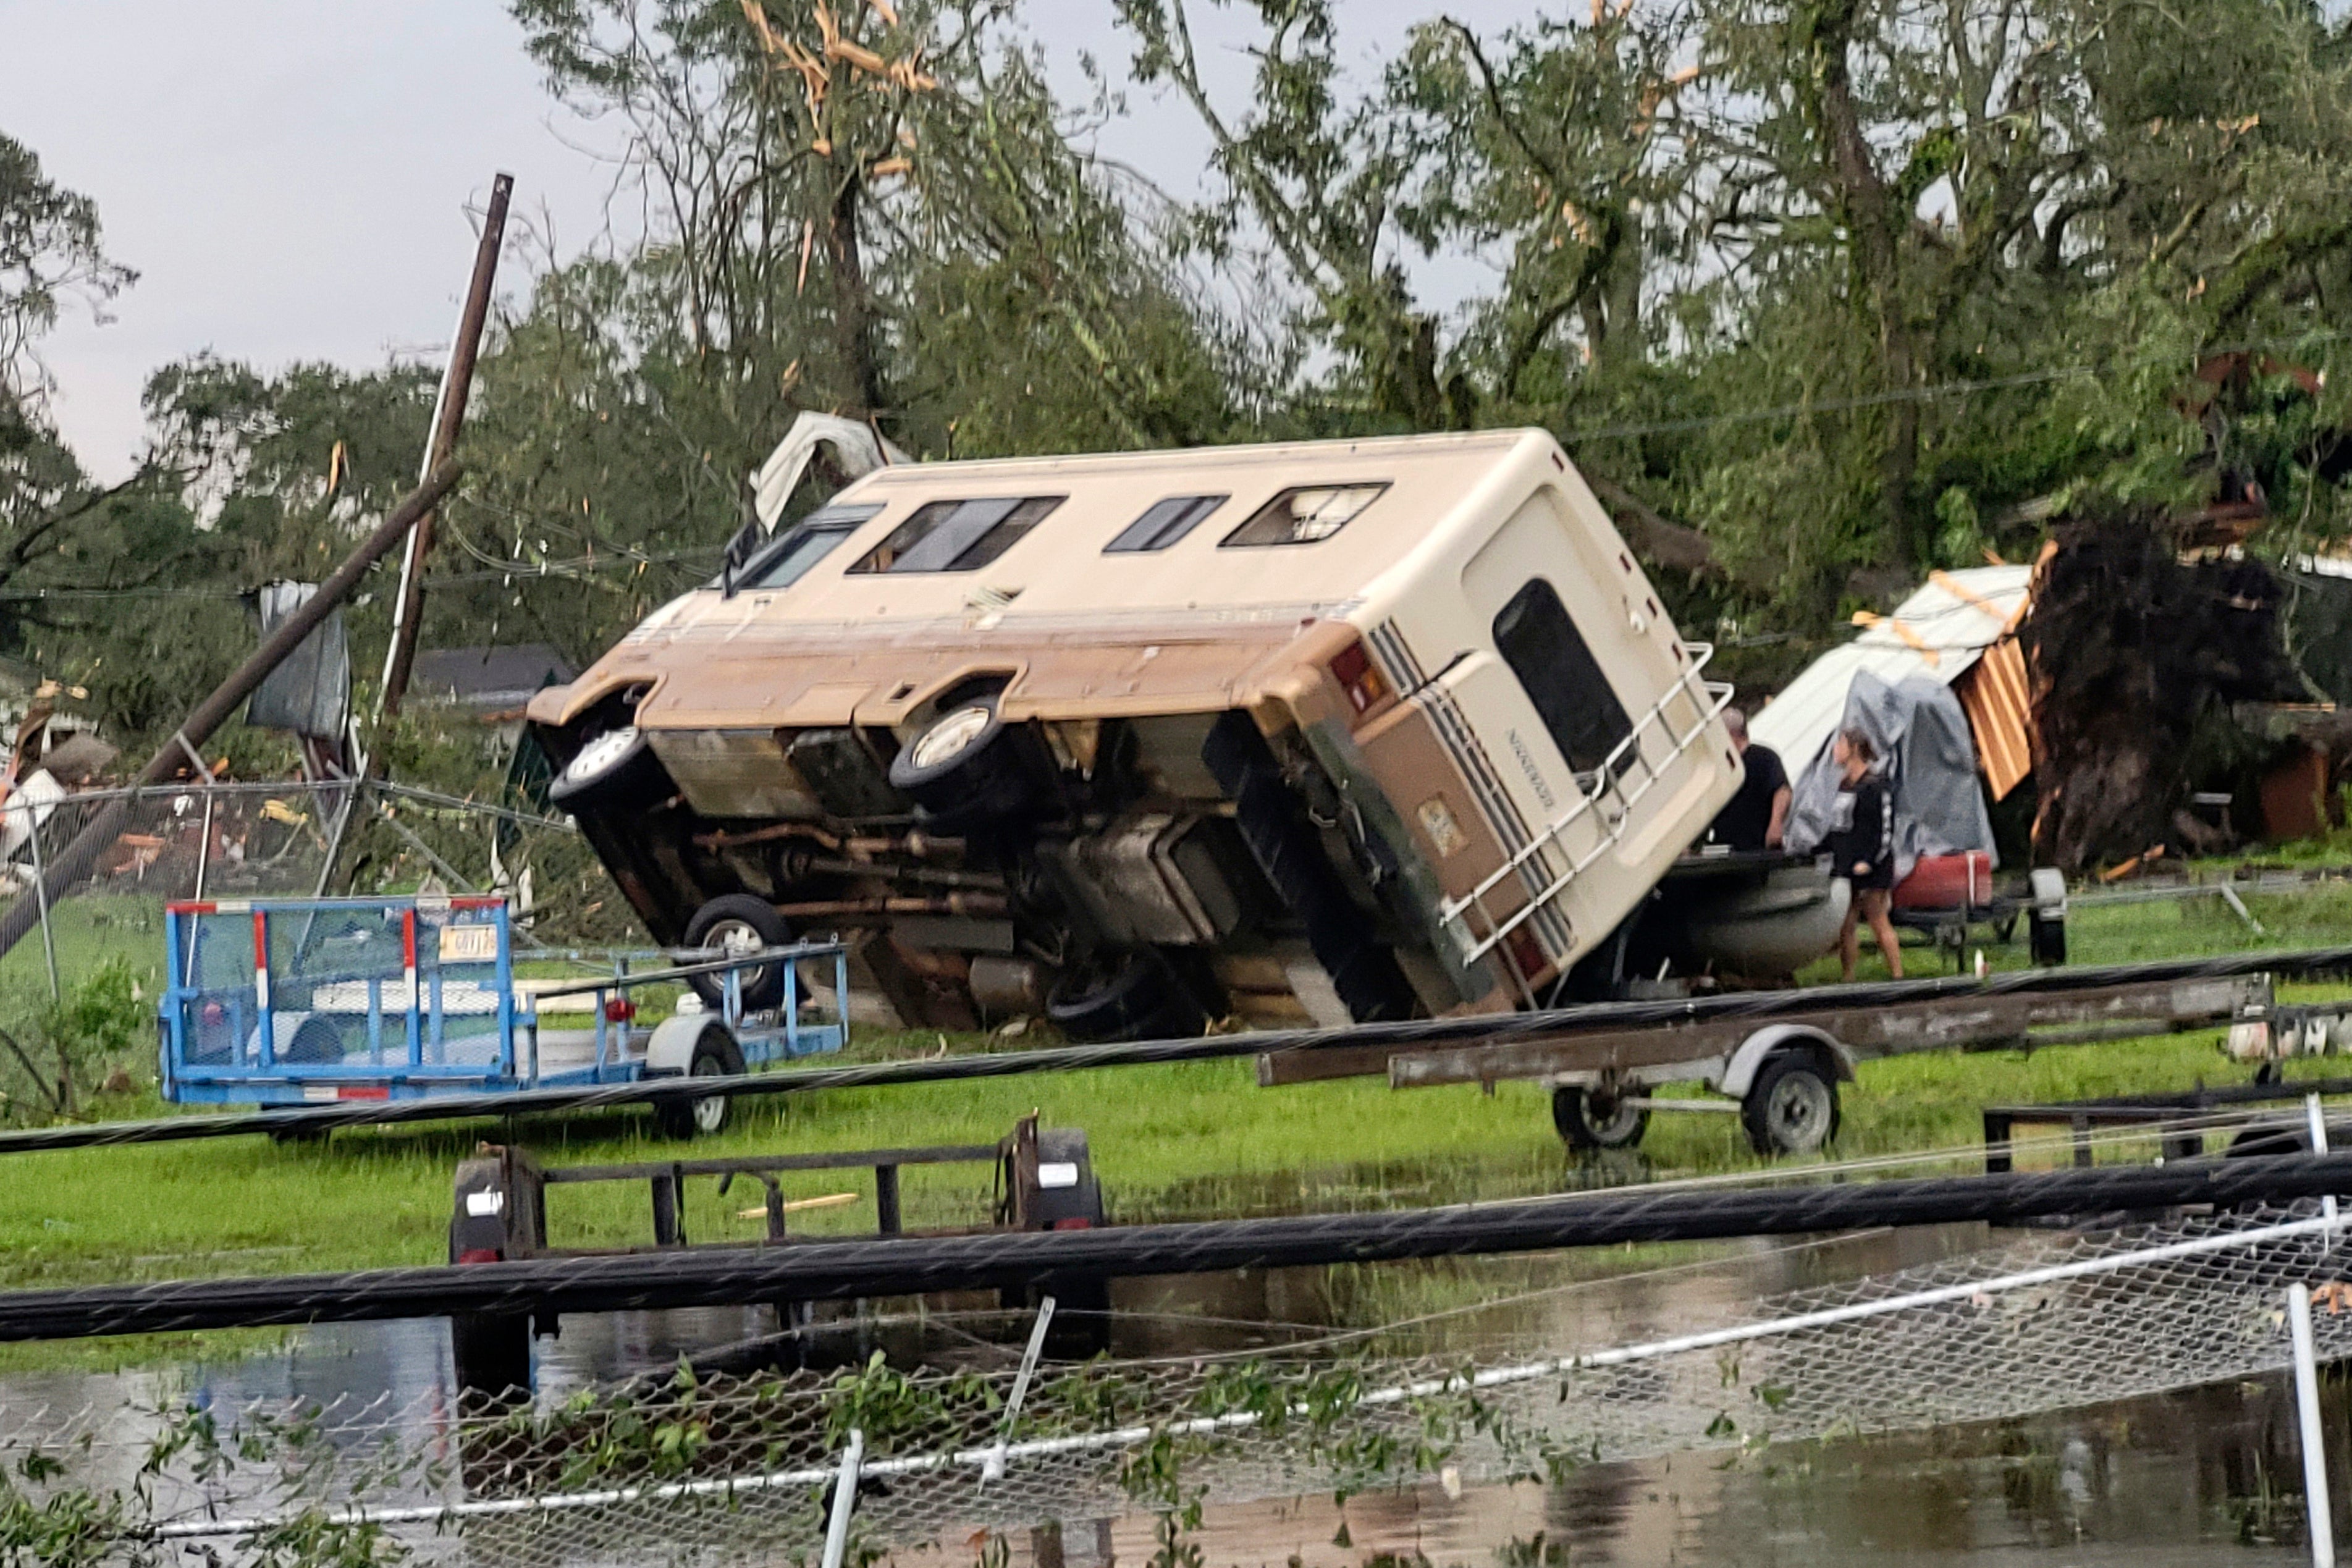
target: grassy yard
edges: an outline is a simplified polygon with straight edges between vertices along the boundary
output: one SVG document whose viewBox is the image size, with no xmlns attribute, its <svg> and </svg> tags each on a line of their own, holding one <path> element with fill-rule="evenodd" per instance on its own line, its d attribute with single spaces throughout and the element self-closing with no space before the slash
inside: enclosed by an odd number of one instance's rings
<svg viewBox="0 0 2352 1568">
<path fill-rule="evenodd" d="M 1131 1220 L 1391 1205 L 1553 1191 L 1595 1179 L 1562 1151 L 1540 1091 L 1525 1083 L 1393 1092 L 1377 1079 L 1259 1090 L 1247 1060 L 889 1089 L 852 1089 L 740 1104 L 736 1125 L 698 1154 L 994 1141 L 1027 1112 L 1087 1131 L 1116 1217 Z M 519 1125 L 407 1128 L 340 1134 L 329 1144 L 281 1146 L 256 1138 L 11 1156 L 0 1192 L 0 1287 L 228 1273 L 292 1272 L 443 1260 L 452 1166 L 484 1139 L 517 1139 L 551 1163 L 656 1159 L 674 1152 L 640 1110 Z M 2173 1088 L 2243 1078 L 2208 1033 L 2018 1053 L 1922 1056 L 1867 1065 L 1845 1098 L 1840 1158 L 1963 1147 L 1978 1140 L 1981 1105 Z M 2335 888 L 2255 901 L 2269 935 L 2258 938 L 2216 901 L 2081 911 L 2073 925 L 2074 957 L 2086 963 L 2340 942 L 2352 928 L 2352 890 Z M 1614 1181 L 1753 1168 L 1735 1117 L 1658 1116 L 1642 1150 L 1596 1173 Z M 551 1197 L 551 1227 L 558 1244 L 626 1243 L 647 1236 L 643 1187 L 560 1188 Z M 988 1168 L 909 1168 L 905 1194 L 909 1225 L 968 1224 L 984 1219 L 992 1196 Z M 67 906 L 75 958 L 103 949 L 152 954 L 161 932 L 132 910 Z M 757 1235 L 756 1185 L 718 1197 L 707 1181 L 689 1190 L 688 1235 L 703 1241 Z M 812 1233 L 871 1228 L 870 1177 L 852 1171 L 785 1178 L 787 1197 L 856 1191 L 857 1204 L 805 1215 Z M 164 1114 L 151 1089 L 107 1099 L 99 1113 L 114 1117 Z M 858 1055 L 936 1049 L 939 1036 L 860 1041 Z M 0 997 L 22 986 L 27 943 L 0 973 Z M 1934 955 L 1916 949 L 1913 973 L 1934 973 Z M 2021 948 L 1988 953 L 1992 962 L 2022 963 Z M 2305 1076 L 2324 1076 L 2335 1063 L 2297 1063 Z"/>
</svg>

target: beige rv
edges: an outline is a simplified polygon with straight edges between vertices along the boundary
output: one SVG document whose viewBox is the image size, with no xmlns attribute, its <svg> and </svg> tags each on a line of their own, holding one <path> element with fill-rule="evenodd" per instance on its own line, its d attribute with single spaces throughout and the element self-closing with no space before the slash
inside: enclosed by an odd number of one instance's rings
<svg viewBox="0 0 2352 1568">
<path fill-rule="evenodd" d="M 1718 718 L 1729 689 L 1703 679 L 1707 648 L 1684 641 L 1608 518 L 1549 435 L 1504 432 L 879 468 L 815 512 L 736 553 L 723 577 L 662 607 L 572 684 L 537 696 L 529 717 L 560 769 L 552 799 L 577 818 L 635 907 L 664 942 L 721 948 L 816 931 L 856 931 L 905 1012 L 1045 1012 L 1080 1038 L 1188 1034 L 1220 1016 L 1331 1023 L 1525 1006 L 1560 997 L 1577 963 L 1612 935 L 1737 789 L 1741 766 Z"/>
</svg>

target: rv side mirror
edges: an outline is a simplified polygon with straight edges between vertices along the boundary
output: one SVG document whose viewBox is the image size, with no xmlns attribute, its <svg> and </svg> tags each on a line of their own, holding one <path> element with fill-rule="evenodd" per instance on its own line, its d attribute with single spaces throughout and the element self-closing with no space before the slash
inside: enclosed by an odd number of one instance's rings
<svg viewBox="0 0 2352 1568">
<path fill-rule="evenodd" d="M 730 540 L 723 555 L 720 584 L 724 595 L 731 597 L 735 591 L 734 574 L 746 563 L 763 540 L 765 532 L 756 518 L 745 523 Z"/>
</svg>

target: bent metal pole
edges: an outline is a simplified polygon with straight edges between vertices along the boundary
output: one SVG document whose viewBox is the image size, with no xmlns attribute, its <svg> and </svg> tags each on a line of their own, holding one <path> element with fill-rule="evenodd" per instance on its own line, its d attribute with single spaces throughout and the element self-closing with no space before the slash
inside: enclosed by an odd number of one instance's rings
<svg viewBox="0 0 2352 1568">
<path fill-rule="evenodd" d="M 236 708 L 355 588 L 370 567 L 405 538 L 414 524 L 455 487 L 463 467 L 451 460 L 438 466 L 236 670 L 186 717 L 135 778 L 133 794 L 116 796 L 45 867 L 36 889 L 21 894 L 0 913 L 0 955 L 4 955 L 37 925 L 42 900 L 53 900 L 88 873 L 103 848 L 123 830 L 136 790 L 166 783 L 181 767 L 196 760 L 201 747 Z"/>
</svg>

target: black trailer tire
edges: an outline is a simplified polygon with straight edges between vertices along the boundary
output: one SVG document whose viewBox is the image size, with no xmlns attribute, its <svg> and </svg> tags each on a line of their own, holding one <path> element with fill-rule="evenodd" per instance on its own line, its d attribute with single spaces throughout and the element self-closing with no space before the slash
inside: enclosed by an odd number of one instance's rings
<svg viewBox="0 0 2352 1568">
<path fill-rule="evenodd" d="M 670 781 L 644 731 L 630 724 L 591 736 L 551 784 L 547 796 L 552 806 L 574 815 L 583 811 L 609 814 L 644 809 L 671 794 Z"/>
<path fill-rule="evenodd" d="M 2039 911 L 2031 911 L 2028 917 L 2028 942 L 2030 957 L 2034 964 L 2042 966 L 2062 966 L 2068 961 L 2064 917 L 2057 914 L 2045 915 Z"/>
<path fill-rule="evenodd" d="M 792 931 L 782 915 L 768 901 L 749 894 L 729 894 L 703 903 L 688 921 L 681 946 L 747 952 L 789 944 Z M 785 989 L 785 964 L 778 963 L 740 972 L 740 1002 L 746 1013 L 768 1011 L 782 1005 Z M 691 976 L 688 983 L 709 1005 L 720 1006 L 725 994 L 725 973 L 712 973 Z"/>
<path fill-rule="evenodd" d="M 1803 1049 L 1784 1050 L 1768 1059 L 1754 1079 L 1741 1104 L 1741 1120 L 1754 1152 L 1768 1156 L 1813 1153 L 1834 1140 L 1841 1121 L 1835 1072 L 1819 1053 Z"/>
<path fill-rule="evenodd" d="M 944 830 L 1014 819 L 1033 813 L 1042 796 L 1042 770 L 1031 753 L 1032 738 L 1019 727 L 1007 725 L 999 714 L 996 696 L 990 694 L 952 705 L 897 753 L 887 773 L 893 788 L 914 802 L 926 820 Z"/>
<path fill-rule="evenodd" d="M 1192 1037 L 1203 1032 L 1209 1020 L 1204 1007 L 1163 954 L 1150 947 L 1103 956 L 1099 963 L 1065 968 L 1047 995 L 1046 1017 L 1069 1038 L 1090 1043 Z"/>
<path fill-rule="evenodd" d="M 1556 1130 L 1570 1148 L 1583 1151 L 1622 1149 L 1638 1145 L 1645 1132 L 1649 1118 L 1648 1109 L 1627 1106 L 1620 1098 L 1599 1095 L 1585 1088 L 1563 1085 L 1553 1090 L 1552 1113 Z"/>
<path fill-rule="evenodd" d="M 666 1137 L 683 1142 L 722 1132 L 731 1117 L 732 1099 L 720 1095 L 694 1099 L 682 1097 L 655 1102 L 656 1125 Z M 725 1028 L 714 1023 L 705 1029 L 693 1048 L 686 1074 L 687 1079 L 740 1075 L 746 1068 L 740 1047 Z"/>
</svg>

